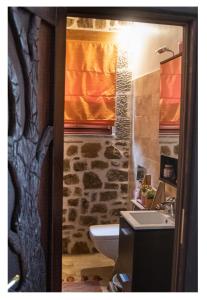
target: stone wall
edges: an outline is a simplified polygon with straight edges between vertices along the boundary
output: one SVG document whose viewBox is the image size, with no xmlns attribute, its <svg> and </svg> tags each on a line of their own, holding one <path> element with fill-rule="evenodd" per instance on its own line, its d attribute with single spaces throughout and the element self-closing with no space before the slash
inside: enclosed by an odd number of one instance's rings
<svg viewBox="0 0 207 300">
<path fill-rule="evenodd" d="M 88 234 L 89 226 L 95 224 L 118 223 L 120 210 L 126 210 L 128 202 L 128 164 L 129 142 L 121 140 L 108 138 L 87 137 L 65 137 L 64 152 L 64 173 L 63 182 L 64 186 L 63 213 L 63 252 L 72 254 L 93 252 L 94 250 Z"/>
<path fill-rule="evenodd" d="M 97 224 L 118 223 L 119 221 L 120 210 L 126 210 L 129 203 L 128 184 L 129 180 L 128 177 L 129 168 L 128 164 L 131 141 L 131 121 L 130 117 L 131 103 L 131 73 L 128 68 L 127 53 L 118 47 L 117 75 L 116 82 L 116 118 L 114 136 L 93 136 L 81 135 L 75 136 L 69 135 L 65 135 L 64 140 L 64 165 L 63 188 L 63 253 L 73 254 L 90 253 L 96 251 L 89 237 L 89 226 Z M 114 31 L 127 22 L 104 20 L 86 19 L 76 18 L 69 18 L 66 25 L 71 29 L 85 29 L 89 30 Z"/>
<path fill-rule="evenodd" d="M 82 18 L 72 17 L 68 17 L 67 20 L 67 28 L 72 29 L 88 30 L 99 31 L 116 31 L 123 26 L 131 24 L 132 22 L 116 20 L 97 19 L 89 18 Z"/>
<path fill-rule="evenodd" d="M 159 135 L 159 106 L 160 96 L 159 92 L 160 78 L 160 72 L 158 69 L 157 71 L 147 74 L 133 81 L 133 97 L 135 102 L 134 133 L 134 167 L 140 165 L 146 168 L 148 174 L 151 174 L 152 178 L 152 184 L 155 188 L 158 186 L 160 173 L 160 155 L 162 154 L 173 157 L 178 158 L 179 136 Z M 166 184 L 166 196 L 176 196 L 176 188 Z"/>
</svg>

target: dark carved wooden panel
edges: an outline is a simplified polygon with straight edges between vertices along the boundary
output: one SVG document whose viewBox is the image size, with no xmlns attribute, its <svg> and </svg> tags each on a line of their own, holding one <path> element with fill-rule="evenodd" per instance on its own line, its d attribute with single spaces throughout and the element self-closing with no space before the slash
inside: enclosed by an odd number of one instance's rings
<svg viewBox="0 0 207 300">
<path fill-rule="evenodd" d="M 8 228 L 10 228 L 10 230 L 15 230 L 13 217 L 15 216 L 15 209 L 16 211 L 15 202 L 15 191 L 13 181 L 10 173 L 9 171 L 8 182 L 8 188 L 9 192 L 8 197 Z M 13 279 L 14 274 L 21 274 L 20 265 L 20 256 L 14 251 L 16 250 L 11 247 L 9 247 L 8 250 L 8 277 L 10 281 L 12 277 Z M 19 286 L 17 285 L 16 287 L 16 285 L 11 289 L 14 290 Z"/>
<path fill-rule="evenodd" d="M 39 58 L 38 53 L 41 19 L 34 15 L 27 13 L 20 8 L 9 8 L 9 47 L 8 70 L 9 96 L 9 130 L 8 147 L 9 169 L 14 190 L 14 205 L 10 206 L 9 243 L 10 250 L 18 257 L 20 263 L 21 279 L 18 291 L 35 292 L 46 291 L 46 270 L 45 257 L 41 241 L 41 223 L 38 208 L 38 202 L 41 172 L 43 163 L 53 136 L 53 130 L 52 126 L 42 126 L 47 122 L 42 122 L 41 131 L 39 129 L 38 100 L 38 70 Z"/>
</svg>

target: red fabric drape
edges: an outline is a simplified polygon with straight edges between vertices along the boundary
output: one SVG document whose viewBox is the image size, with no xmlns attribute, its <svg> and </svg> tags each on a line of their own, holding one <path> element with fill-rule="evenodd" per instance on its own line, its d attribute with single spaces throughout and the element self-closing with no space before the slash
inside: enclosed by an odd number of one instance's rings
<svg viewBox="0 0 207 300">
<path fill-rule="evenodd" d="M 179 56 L 166 62 L 160 65 L 160 129 L 179 129 L 180 123 L 180 110 L 181 88 L 181 58 L 183 57 Z"/>
<path fill-rule="evenodd" d="M 84 40 L 76 40 L 73 33 L 73 39 L 67 38 L 66 45 L 66 58 L 65 81 L 65 110 L 64 114 L 65 124 L 90 124 L 113 125 L 115 120 L 115 106 L 116 84 L 116 73 L 117 51 L 116 44 L 112 41 L 103 40 L 99 39 L 99 32 L 96 33 L 95 40 L 87 40 L 87 32 L 83 32 Z"/>
</svg>

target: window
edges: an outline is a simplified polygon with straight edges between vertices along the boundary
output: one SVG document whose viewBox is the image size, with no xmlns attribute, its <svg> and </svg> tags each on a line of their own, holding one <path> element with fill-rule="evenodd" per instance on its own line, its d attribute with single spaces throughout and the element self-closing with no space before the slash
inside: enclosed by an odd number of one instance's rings
<svg viewBox="0 0 207 300">
<path fill-rule="evenodd" d="M 81 30 L 67 30 L 66 51 L 65 86 L 65 100 L 64 125 L 66 133 L 98 133 L 111 134 L 115 119 L 116 76 L 117 53 L 116 34 L 111 32 L 104 32 Z"/>
<path fill-rule="evenodd" d="M 181 70 L 182 58 L 181 53 L 167 60 L 163 61 L 160 65 L 160 132 L 175 132 L 179 131 L 180 123 L 180 111 L 181 89 Z"/>
</svg>

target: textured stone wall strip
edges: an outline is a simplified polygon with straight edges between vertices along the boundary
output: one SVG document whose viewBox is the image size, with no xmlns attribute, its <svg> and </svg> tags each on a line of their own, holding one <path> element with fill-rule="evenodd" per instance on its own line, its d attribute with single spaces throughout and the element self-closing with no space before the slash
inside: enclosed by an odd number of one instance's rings
<svg viewBox="0 0 207 300">
<path fill-rule="evenodd" d="M 131 122 L 129 118 L 119 117 L 117 117 L 116 124 L 116 138 L 120 139 L 124 139 L 129 140 L 131 135 Z"/>
<path fill-rule="evenodd" d="M 117 94 L 116 99 L 117 104 L 116 109 L 116 115 L 119 117 L 128 117 L 128 96 L 126 95 L 121 94 Z"/>
<path fill-rule="evenodd" d="M 129 92 L 131 91 L 131 85 L 132 73 L 128 71 L 121 71 L 123 72 L 118 72 L 117 75 L 116 83 L 117 91 L 118 93 Z"/>
</svg>

